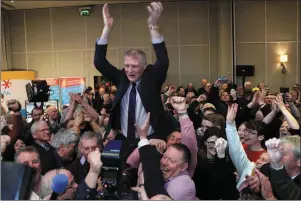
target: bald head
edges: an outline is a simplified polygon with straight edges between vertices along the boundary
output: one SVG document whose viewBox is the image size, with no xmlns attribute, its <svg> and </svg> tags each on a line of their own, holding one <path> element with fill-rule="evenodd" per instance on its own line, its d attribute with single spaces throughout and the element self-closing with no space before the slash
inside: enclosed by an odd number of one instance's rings
<svg viewBox="0 0 301 201">
<path fill-rule="evenodd" d="M 68 178 L 68 187 L 66 191 L 62 194 L 60 194 L 59 199 L 66 199 L 70 200 L 74 199 L 76 188 L 77 190 L 77 185 L 74 181 L 74 178 L 71 172 L 65 169 L 55 169 L 48 172 L 43 176 L 42 181 L 41 189 L 41 193 L 40 197 L 43 199 L 48 196 L 52 194 L 52 190 L 51 186 L 53 178 L 58 174 L 63 174 L 67 176 Z"/>
<path fill-rule="evenodd" d="M 171 198 L 165 195 L 161 194 L 153 196 L 150 200 L 173 200 Z"/>
<path fill-rule="evenodd" d="M 201 83 L 203 87 L 204 86 L 205 88 L 205 84 L 206 85 L 208 81 L 206 79 L 202 79 Z"/>
</svg>

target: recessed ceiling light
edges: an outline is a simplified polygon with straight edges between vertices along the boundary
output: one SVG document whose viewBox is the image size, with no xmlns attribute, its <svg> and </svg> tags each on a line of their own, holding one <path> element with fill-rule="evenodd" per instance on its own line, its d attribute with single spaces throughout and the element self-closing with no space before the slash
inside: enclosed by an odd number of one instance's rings
<svg viewBox="0 0 301 201">
<path fill-rule="evenodd" d="M 10 1 L 13 3 L 14 3 L 14 1 Z"/>
</svg>

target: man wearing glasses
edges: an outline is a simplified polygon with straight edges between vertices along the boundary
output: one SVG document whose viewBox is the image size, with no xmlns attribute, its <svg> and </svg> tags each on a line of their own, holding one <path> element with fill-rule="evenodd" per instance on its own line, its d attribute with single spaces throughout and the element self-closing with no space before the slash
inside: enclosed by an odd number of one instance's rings
<svg viewBox="0 0 301 201">
<path fill-rule="evenodd" d="M 60 168 L 61 166 L 58 159 L 60 158 L 56 151 L 55 150 L 49 143 L 51 139 L 51 133 L 48 125 L 47 122 L 43 121 L 37 121 L 32 125 L 31 130 L 32 136 L 34 140 L 32 146 L 35 147 L 40 155 L 41 163 L 41 174 L 43 175 L 50 170 Z"/>
</svg>

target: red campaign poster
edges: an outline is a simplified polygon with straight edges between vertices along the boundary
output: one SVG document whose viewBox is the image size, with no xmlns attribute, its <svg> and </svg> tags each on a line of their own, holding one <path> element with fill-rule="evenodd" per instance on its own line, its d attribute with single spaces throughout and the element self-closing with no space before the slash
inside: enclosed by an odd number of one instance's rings
<svg viewBox="0 0 301 201">
<path fill-rule="evenodd" d="M 60 78 L 60 89 L 62 100 L 62 105 L 70 104 L 69 103 L 69 93 L 81 93 L 84 91 L 85 87 L 85 77 L 78 77 L 76 78 L 69 77 L 65 78 Z"/>
</svg>

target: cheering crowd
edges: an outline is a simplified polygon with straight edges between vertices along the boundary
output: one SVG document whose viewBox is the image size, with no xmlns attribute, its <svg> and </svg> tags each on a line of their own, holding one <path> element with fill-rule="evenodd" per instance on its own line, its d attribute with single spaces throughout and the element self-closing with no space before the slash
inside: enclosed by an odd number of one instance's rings
<svg viewBox="0 0 301 201">
<path fill-rule="evenodd" d="M 1 143 L 2 161 L 7 161 L 24 164 L 35 169 L 37 173 L 34 179 L 34 186 L 31 190 L 31 200 L 50 199 L 52 192 L 51 184 L 56 174 L 65 174 L 68 178 L 68 187 L 56 198 L 62 200 L 78 199 L 83 200 L 98 199 L 99 192 L 103 190 L 101 174 L 103 163 L 101 153 L 111 140 L 122 140 L 124 148 L 120 154 L 121 169 L 117 192 L 136 192 L 141 200 L 200 200 L 257 199 L 276 200 L 280 199 L 301 200 L 301 187 L 300 174 L 301 160 L 300 145 L 301 103 L 300 84 L 295 84 L 287 93 L 273 92 L 263 83 L 254 84 L 248 81 L 241 86 L 234 84 L 230 75 L 227 80 L 216 79 L 213 83 L 201 78 L 201 87 L 197 89 L 189 82 L 187 87 L 172 85 L 163 86 L 166 79 L 169 66 L 168 52 L 158 24 L 163 8 L 162 3 L 154 2 L 147 6 L 148 15 L 147 24 L 157 60 L 154 64 L 148 65 L 144 51 L 132 48 L 124 54 L 124 66 L 121 70 L 110 64 L 106 57 L 108 38 L 115 22 L 106 3 L 103 8 L 104 27 L 101 37 L 96 40 L 94 62 L 96 69 L 110 81 L 93 88 L 89 87 L 81 94 L 70 94 L 70 104 L 61 108 L 49 106 L 45 109 L 36 104 L 31 113 L 32 121 L 28 122 L 23 118 L 20 112 L 22 105 L 18 100 L 10 100 L 6 101 L 8 112 L 3 112 L 5 107 L 1 107 Z"/>
</svg>

